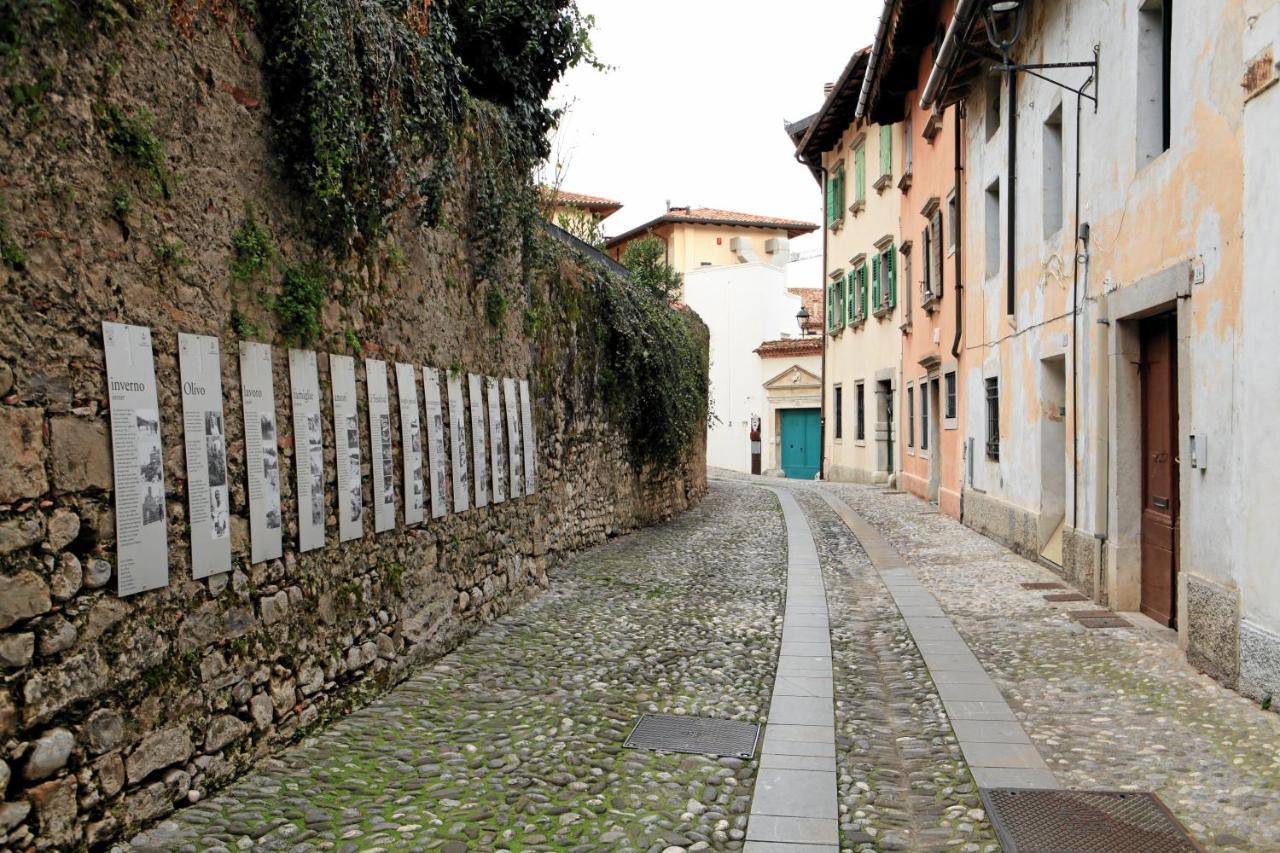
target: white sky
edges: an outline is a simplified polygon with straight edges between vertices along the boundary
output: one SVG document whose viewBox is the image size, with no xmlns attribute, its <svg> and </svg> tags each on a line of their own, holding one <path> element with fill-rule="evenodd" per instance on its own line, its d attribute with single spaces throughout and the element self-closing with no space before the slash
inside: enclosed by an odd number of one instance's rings
<svg viewBox="0 0 1280 853">
<path fill-rule="evenodd" d="M 823 83 L 834 82 L 852 53 L 872 40 L 882 0 L 794 0 L 782 5 L 761 0 L 577 0 L 581 11 L 596 16 L 593 44 L 600 59 L 615 69 L 604 74 L 582 66 L 569 72 L 553 93 L 554 102 L 571 107 L 553 141 L 553 158 L 565 164 L 563 189 L 616 199 L 626 206 L 603 223 L 606 234 L 617 234 L 662 214 L 667 199 L 676 205 L 702 206 L 821 222 L 821 193 L 807 170 L 796 162 L 782 123 L 808 116 L 821 105 Z M 792 251 L 821 248 L 820 232 L 792 241 Z"/>
</svg>

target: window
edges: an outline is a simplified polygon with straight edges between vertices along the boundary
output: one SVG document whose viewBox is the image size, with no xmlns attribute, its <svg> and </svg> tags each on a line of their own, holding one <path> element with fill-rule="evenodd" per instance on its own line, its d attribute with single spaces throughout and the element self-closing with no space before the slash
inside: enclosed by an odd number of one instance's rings
<svg viewBox="0 0 1280 853">
<path fill-rule="evenodd" d="M 931 280 L 931 273 L 932 267 L 931 258 L 935 251 L 931 238 L 931 228 L 926 226 L 921 235 L 921 241 L 923 249 L 922 266 L 923 277 L 921 283 L 922 305 L 928 306 L 933 299 L 933 288 Z"/>
<path fill-rule="evenodd" d="M 985 89 L 986 93 L 985 120 L 986 139 L 990 141 L 1000 127 L 1001 119 L 1001 90 L 1002 84 L 1000 75 L 989 74 L 986 79 Z"/>
<path fill-rule="evenodd" d="M 834 277 L 829 276 L 826 291 L 826 305 L 827 331 L 833 333 L 844 326 L 844 320 L 842 312 L 845 301 L 845 279 L 841 271 L 837 271 Z"/>
<path fill-rule="evenodd" d="M 1172 0 L 1146 0 L 1139 10 L 1137 51 L 1138 55 L 1137 154 L 1137 165 L 1139 169 L 1171 146 L 1171 134 Z"/>
<path fill-rule="evenodd" d="M 850 274 L 849 295 L 849 321 L 851 325 L 859 323 L 867 317 L 867 271 L 865 262 L 859 261 Z"/>
<path fill-rule="evenodd" d="M 905 302 L 903 316 L 904 322 L 909 324 L 911 320 L 912 300 L 912 262 L 911 247 L 909 241 L 901 248 L 904 286 L 904 296 Z"/>
<path fill-rule="evenodd" d="M 866 192 L 866 156 L 865 145 L 859 144 L 854 152 L 855 183 L 854 204 L 859 205 L 865 202 Z"/>
<path fill-rule="evenodd" d="M 888 125 L 881 125 L 879 131 L 880 177 L 891 177 L 892 171 L 892 126 Z"/>
<path fill-rule="evenodd" d="M 827 223 L 829 227 L 842 220 L 844 215 L 845 179 L 844 165 L 842 161 L 836 167 L 828 179 L 826 191 L 827 200 L 826 207 Z"/>
<path fill-rule="evenodd" d="M 841 385 L 835 385 L 833 390 L 834 392 L 833 407 L 834 421 L 834 437 L 837 441 L 842 438 L 842 405 L 843 389 Z"/>
<path fill-rule="evenodd" d="M 1061 103 L 1045 121 L 1042 133 L 1042 188 L 1044 237 L 1048 238 L 1060 231 L 1063 220 L 1063 157 L 1062 108 Z"/>
<path fill-rule="evenodd" d="M 907 435 L 906 442 L 908 447 L 915 447 L 915 418 L 914 391 L 913 387 L 908 386 L 906 390 Z"/>
<path fill-rule="evenodd" d="M 947 203 L 947 214 L 949 219 L 947 228 L 948 254 L 953 254 L 956 250 L 958 242 L 958 196 L 957 192 L 954 188 L 948 196 Z"/>
<path fill-rule="evenodd" d="M 863 382 L 856 383 L 856 416 L 855 435 L 857 440 L 861 441 L 865 440 L 865 387 Z"/>
<path fill-rule="evenodd" d="M 922 241 L 924 245 L 924 278 L 922 284 L 922 304 L 927 305 L 933 300 L 941 298 L 943 291 L 943 254 L 941 246 L 942 234 L 942 215 L 935 198 L 926 209 L 928 224 L 922 235 Z"/>
<path fill-rule="evenodd" d="M 987 187 L 985 194 L 985 271 L 988 278 L 995 276 L 999 273 L 1001 264 L 1000 256 L 1001 248 L 1000 225 L 1000 188 L 998 179 Z"/>
<path fill-rule="evenodd" d="M 904 174 L 909 175 L 912 173 L 913 153 L 912 144 L 913 140 L 912 135 L 912 124 L 909 115 L 903 126 L 903 157 L 904 163 L 903 168 Z"/>
<path fill-rule="evenodd" d="M 921 392 L 920 397 L 920 425 L 921 431 L 919 447 L 923 450 L 928 449 L 929 445 L 929 405 L 928 384 L 925 382 L 921 382 L 920 387 Z"/>
<path fill-rule="evenodd" d="M 988 457 L 994 460 L 999 460 L 999 396 L 998 377 L 985 379 L 986 403 L 986 419 L 987 423 L 986 452 Z"/>
<path fill-rule="evenodd" d="M 891 311 L 896 307 L 896 284 L 895 249 L 891 242 L 872 259 L 872 285 L 871 300 L 872 310 L 878 315 Z"/>
<path fill-rule="evenodd" d="M 951 371 L 946 373 L 944 377 L 945 407 L 944 412 L 944 417 L 948 419 L 954 419 L 957 415 L 957 379 L 955 371 Z"/>
</svg>

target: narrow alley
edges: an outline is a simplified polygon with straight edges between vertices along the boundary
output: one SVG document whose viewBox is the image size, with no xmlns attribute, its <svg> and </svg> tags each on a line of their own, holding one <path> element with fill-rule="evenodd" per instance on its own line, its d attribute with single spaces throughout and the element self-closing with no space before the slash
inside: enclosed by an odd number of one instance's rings
<svg viewBox="0 0 1280 853">
<path fill-rule="evenodd" d="M 1053 576 L 909 495 L 870 486 L 784 482 L 714 471 L 707 500 L 667 525 L 637 532 L 576 558 L 556 572 L 552 590 L 484 629 L 385 697 L 288 749 L 218 795 L 179 812 L 132 839 L 134 849 L 422 849 L 679 851 L 684 850 L 836 850 L 836 843 L 791 844 L 756 839 L 759 802 L 772 774 L 807 774 L 834 782 L 839 850 L 999 850 L 974 784 L 1008 784 L 1010 774 L 1031 773 L 1045 787 L 1155 791 L 1206 849 L 1280 850 L 1280 719 L 1188 667 L 1170 640 L 1139 628 L 1084 628 L 1068 615 L 1090 603 L 1052 603 L 1027 583 L 1051 583 Z M 771 732 L 819 728 L 769 721 L 780 655 L 808 653 L 784 636 L 788 534 L 814 537 L 829 617 L 835 736 L 834 771 L 781 768 Z M 766 724 L 752 760 L 624 749 L 629 729 L 646 713 L 700 716 Z M 955 643 L 939 658 L 912 613 L 931 594 L 998 689 L 997 702 L 952 702 L 946 689 Z M 1009 719 L 961 720 L 947 709 L 1005 703 Z M 787 531 L 779 499 L 796 501 L 809 530 Z M 817 826 L 818 819 L 793 818 L 795 825 Z M 898 554 L 902 568 L 880 564 Z"/>
</svg>

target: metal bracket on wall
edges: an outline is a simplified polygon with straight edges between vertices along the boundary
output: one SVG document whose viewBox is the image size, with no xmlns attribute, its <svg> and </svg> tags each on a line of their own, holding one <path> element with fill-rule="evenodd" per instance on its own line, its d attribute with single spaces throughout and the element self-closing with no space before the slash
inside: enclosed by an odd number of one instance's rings
<svg viewBox="0 0 1280 853">
<path fill-rule="evenodd" d="M 991 67 L 990 73 L 1007 73 L 1020 71 L 1057 86 L 1089 100 L 1093 103 L 1094 113 L 1097 114 L 1098 102 L 1096 94 L 1098 90 L 1100 44 L 1094 44 L 1093 49 L 1094 57 L 1092 61 L 1025 64 L 999 64 Z M 1073 87 L 1038 72 L 1057 69 L 1071 69 L 1074 68 L 1090 68 L 1090 77 L 1079 88 Z M 1085 92 L 1091 85 L 1095 94 Z"/>
</svg>

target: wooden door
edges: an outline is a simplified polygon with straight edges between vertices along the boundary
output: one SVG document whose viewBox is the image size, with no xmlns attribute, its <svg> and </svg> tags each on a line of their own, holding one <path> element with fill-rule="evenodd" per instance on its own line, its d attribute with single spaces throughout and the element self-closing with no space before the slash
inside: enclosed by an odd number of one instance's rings
<svg viewBox="0 0 1280 853">
<path fill-rule="evenodd" d="M 811 480 L 817 476 L 820 450 L 820 422 L 818 409 L 793 409 L 781 411 L 781 467 L 786 478 Z"/>
<path fill-rule="evenodd" d="M 1177 404 L 1176 317 L 1171 313 L 1141 321 L 1141 348 L 1143 477 L 1141 525 L 1141 612 L 1170 628 L 1177 625 L 1176 603 L 1178 562 L 1179 477 L 1177 456 L 1178 442 Z"/>
</svg>

